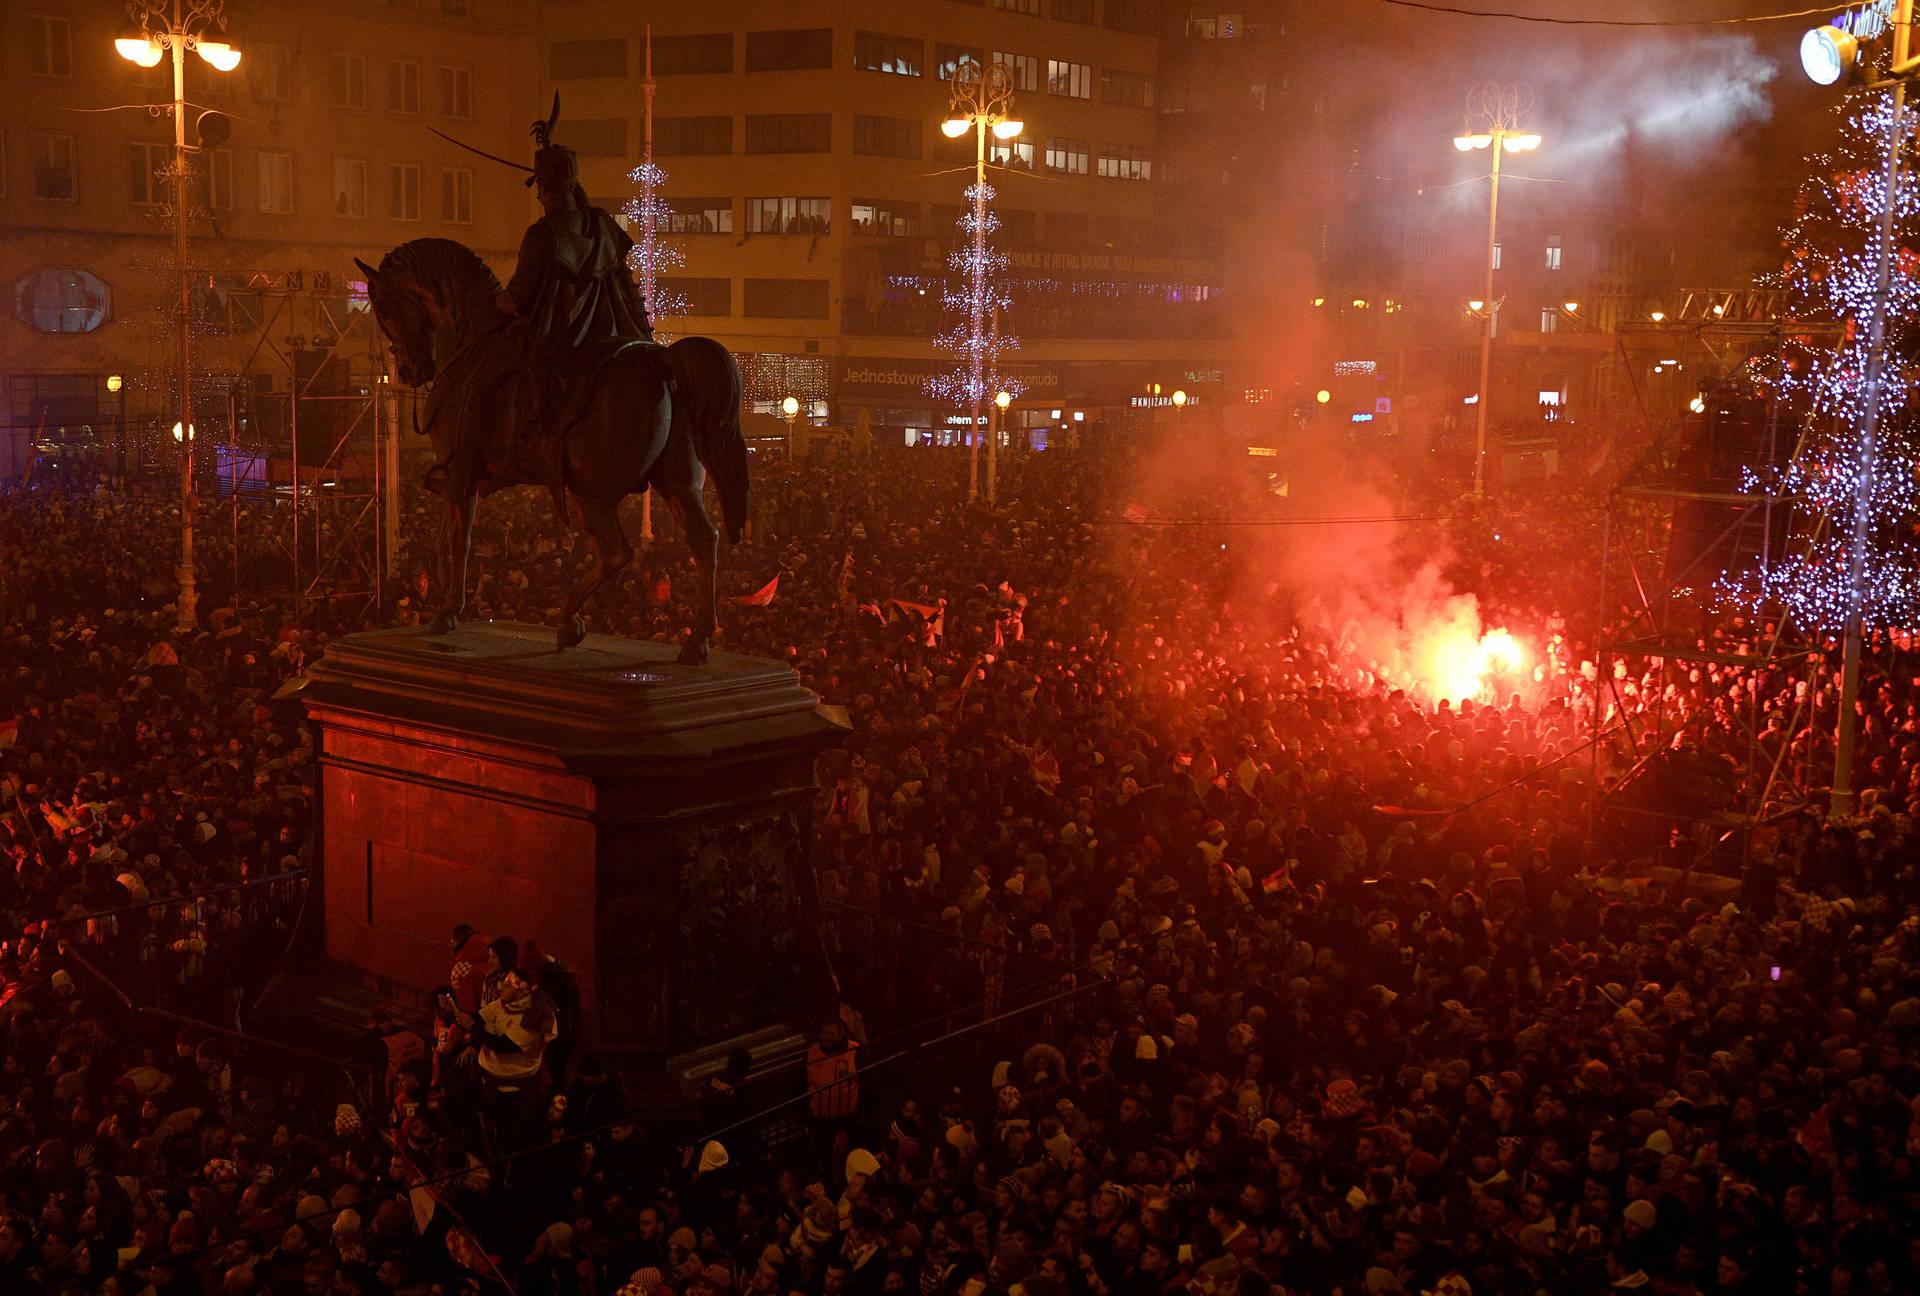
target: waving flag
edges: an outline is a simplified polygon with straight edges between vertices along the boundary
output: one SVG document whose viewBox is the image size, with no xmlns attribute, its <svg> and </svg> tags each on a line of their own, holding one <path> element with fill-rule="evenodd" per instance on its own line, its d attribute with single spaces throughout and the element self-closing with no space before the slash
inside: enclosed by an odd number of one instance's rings
<svg viewBox="0 0 1920 1296">
<path fill-rule="evenodd" d="M 771 604 L 775 596 L 780 577 L 778 574 L 757 592 L 748 595 L 734 596 L 731 601 L 740 606 L 766 607 Z"/>
</svg>

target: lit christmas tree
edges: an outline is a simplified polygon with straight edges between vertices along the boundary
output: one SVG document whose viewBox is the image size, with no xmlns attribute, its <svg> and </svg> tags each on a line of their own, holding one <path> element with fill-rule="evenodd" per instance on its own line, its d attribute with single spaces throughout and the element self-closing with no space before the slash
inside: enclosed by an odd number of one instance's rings
<svg viewBox="0 0 1920 1296">
<path fill-rule="evenodd" d="M 1010 261 L 993 239 L 1000 226 L 991 204 L 995 194 L 992 186 L 975 184 L 966 190 L 967 207 L 955 225 L 960 239 L 947 260 L 952 274 L 943 288 L 943 305 L 957 322 L 934 336 L 934 346 L 956 358 L 954 369 L 931 376 L 926 386 L 931 397 L 966 410 L 985 409 L 1000 390 L 1018 398 L 1023 385 L 1000 369 L 1001 354 L 1019 347 L 1018 338 L 1003 330 L 1001 319 L 1013 302 L 1004 276 Z"/>
<path fill-rule="evenodd" d="M 1879 226 L 1885 209 L 1888 151 L 1893 135 L 1893 106 L 1888 92 L 1861 92 L 1836 107 L 1842 127 L 1834 148 L 1814 158 L 1782 237 L 1788 255 L 1773 282 L 1787 291 L 1790 319 L 1839 322 L 1841 332 L 1833 344 L 1811 334 L 1790 335 L 1781 351 L 1752 363 L 1753 375 L 1811 422 L 1799 455 L 1779 469 L 1746 472 L 1745 490 L 1797 499 L 1797 538 L 1770 566 L 1723 574 L 1719 588 L 1734 600 L 1754 607 L 1779 606 L 1805 631 L 1844 630 L 1851 608 L 1852 566 L 1865 438 L 1871 431 L 1874 453 L 1865 513 L 1863 618 L 1869 627 L 1903 623 L 1920 610 L 1920 548 L 1914 529 L 1920 518 L 1920 489 L 1915 476 L 1920 414 L 1914 407 L 1914 358 L 1920 344 L 1920 188 L 1914 181 L 1916 108 L 1909 104 L 1902 119 L 1903 163 L 1894 212 L 1878 417 L 1869 429 L 1871 335 L 1880 268 Z"/>
<path fill-rule="evenodd" d="M 662 319 L 686 314 L 688 305 L 683 296 L 661 285 L 661 274 L 685 267 L 684 250 L 663 236 L 671 215 L 670 205 L 660 196 L 666 173 L 650 157 L 630 172 L 628 177 L 640 190 L 624 204 L 622 211 L 635 244 L 627 259 L 660 342 L 669 338 L 660 328 Z"/>
</svg>

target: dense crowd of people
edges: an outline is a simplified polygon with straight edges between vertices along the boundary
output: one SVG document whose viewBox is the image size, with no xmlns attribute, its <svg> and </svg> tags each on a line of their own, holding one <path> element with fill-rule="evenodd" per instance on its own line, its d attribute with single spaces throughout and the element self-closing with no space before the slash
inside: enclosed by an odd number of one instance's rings
<svg viewBox="0 0 1920 1296">
<path fill-rule="evenodd" d="M 1278 506 L 1260 480 L 1197 502 L 1149 498 L 1124 456 L 1014 455 L 992 514 L 960 503 L 950 456 L 879 456 L 858 462 L 759 465 L 756 532 L 724 558 L 729 594 L 780 584 L 769 606 L 728 606 L 720 649 L 780 657 L 855 722 L 847 749 L 822 757 L 814 865 L 829 954 L 846 1005 L 792 1071 L 740 1056 L 685 1104 L 643 1101 L 580 1033 L 572 974 L 536 932 L 451 931 L 444 996 L 375 1021 L 339 1067 L 255 1037 L 246 1011 L 288 952 L 311 848 L 312 748 L 272 692 L 326 646 L 265 583 L 237 598 L 212 577 L 198 622 L 182 631 L 171 607 L 170 498 L 52 481 L 0 496 L 0 978 L 1 1293 L 82 1290 L 162 1296 L 507 1291 L 537 1296 L 757 1293 L 1365 1293 L 1897 1293 L 1920 1286 L 1913 1158 L 1920 1135 L 1920 919 L 1911 917 L 1920 793 L 1920 686 L 1890 647 L 1869 654 L 1856 824 L 1788 814 L 1729 840 L 1591 810 L 1590 789 L 1628 774 L 1652 736 L 1728 768 L 1818 768 L 1835 702 L 1831 671 L 1639 660 L 1597 671 L 1591 587 L 1566 590 L 1543 562 L 1592 511 L 1496 510 L 1411 537 L 1481 609 L 1535 646 L 1535 668 L 1490 678 L 1484 697 L 1442 701 L 1325 586 L 1277 589 L 1266 573 L 1300 566 L 1285 531 L 1172 524 Z M 469 616 L 549 622 L 586 549 L 554 528 L 546 500 L 519 491 L 482 506 Z M 656 546 L 589 610 L 594 630 L 666 639 L 689 621 L 692 572 L 667 518 Z M 385 620 L 429 616 L 433 510 L 417 500 Z M 1700 644 L 1730 648 L 1740 627 L 1721 619 Z"/>
</svg>

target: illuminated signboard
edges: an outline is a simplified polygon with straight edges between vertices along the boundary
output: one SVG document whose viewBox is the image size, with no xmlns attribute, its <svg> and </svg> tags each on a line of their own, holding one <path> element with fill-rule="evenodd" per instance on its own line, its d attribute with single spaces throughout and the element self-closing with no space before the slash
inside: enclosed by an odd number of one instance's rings
<svg viewBox="0 0 1920 1296">
<path fill-rule="evenodd" d="M 1376 370 L 1376 362 L 1372 360 L 1350 360 L 1337 362 L 1333 366 L 1334 374 L 1338 377 L 1364 376 L 1374 374 Z"/>
</svg>

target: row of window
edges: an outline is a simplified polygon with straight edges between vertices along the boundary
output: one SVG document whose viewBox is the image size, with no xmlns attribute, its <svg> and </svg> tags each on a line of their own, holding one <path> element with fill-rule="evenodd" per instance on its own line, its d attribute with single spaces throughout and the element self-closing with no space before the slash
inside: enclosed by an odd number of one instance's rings
<svg viewBox="0 0 1920 1296">
<path fill-rule="evenodd" d="M 1061 174 L 1095 174 L 1114 178 L 1149 179 L 1152 164 L 1143 146 L 1099 143 L 1067 137 L 1047 137 L 1043 156 L 1046 169 Z M 833 151 L 831 114 L 750 115 L 746 118 L 745 153 L 816 153 Z M 733 117 L 725 116 L 655 118 L 653 151 L 660 156 L 730 155 L 734 150 Z M 923 154 L 924 124 L 913 119 L 854 115 L 852 152 L 857 155 L 920 159 Z M 562 134 L 583 156 L 626 156 L 627 126 L 625 118 L 572 122 Z M 989 158 L 997 164 L 1032 169 L 1035 164 L 1035 143 L 1025 136 L 990 142 Z"/>
<path fill-rule="evenodd" d="M 658 36 L 639 46 L 624 37 L 555 41 L 548 44 L 549 75 L 555 80 L 658 76 L 728 74 L 734 70 L 734 34 L 729 32 Z M 814 28 L 745 32 L 743 69 L 748 72 L 826 70 L 833 67 L 833 29 Z M 857 31 L 855 68 L 922 76 L 925 45 L 921 39 Z M 1107 0 L 1105 25 L 1112 29 L 1151 35 L 1158 34 L 1157 0 Z M 1094 0 L 1053 0 L 1051 17 L 1090 24 L 1094 21 Z M 1042 0 L 994 0 L 995 7 L 1038 16 Z M 940 59 L 940 77 L 950 77 L 955 60 Z"/>
<path fill-rule="evenodd" d="M 1107 178 L 1150 180 L 1153 163 L 1144 148 L 1117 144 L 1091 145 L 1085 140 L 1049 136 L 1043 156 L 1048 171 L 1079 176 L 1093 173 Z M 27 137 L 33 197 L 51 201 L 75 201 L 80 196 L 76 144 L 72 136 L 37 134 Z M 130 146 L 130 191 L 136 206 L 163 203 L 166 171 L 172 164 L 172 145 L 134 141 Z M 293 211 L 293 154 L 262 150 L 257 153 L 258 211 L 284 215 Z M 918 158 L 919 137 L 902 129 L 916 124 L 902 119 L 856 118 L 855 152 Z M 335 161 L 335 213 L 344 216 L 368 216 L 370 162 L 339 157 Z M 201 204 L 217 209 L 233 209 L 232 150 L 207 150 L 200 174 Z M 388 214 L 397 219 L 420 219 L 423 170 L 415 163 L 390 164 Z M 731 211 L 726 199 L 673 200 L 677 211 L 684 208 L 686 227 L 672 232 L 732 232 Z M 441 168 L 441 220 L 465 223 L 471 220 L 471 169 Z M 992 159 L 1000 164 L 1032 168 L 1034 144 L 1023 137 L 992 144 Z M 826 232 L 824 213 L 788 211 L 777 223 L 799 218 L 796 229 L 775 228 L 775 222 L 748 225 L 752 232 Z M 819 151 L 802 132 L 769 131 L 754 151 Z M 1548 246 L 1548 268 L 1559 268 L 1558 240 Z M 0 194 L 5 192 L 4 146 L 0 143 Z M 806 147 L 793 150 L 772 146 L 797 141 Z"/>
<path fill-rule="evenodd" d="M 990 63 L 1008 66 L 1016 92 L 1038 94 L 1044 84 L 1047 93 L 1056 97 L 1092 99 L 1096 83 L 1093 65 L 1062 59 L 1041 59 L 1036 56 L 1000 50 L 989 53 L 976 47 L 936 42 L 933 69 L 937 79 L 950 80 L 961 63 Z M 926 74 L 925 42 L 917 37 L 858 31 L 855 40 L 854 69 L 916 77 Z M 1100 101 L 1114 105 L 1150 108 L 1154 104 L 1153 78 L 1145 73 L 1113 68 L 1102 68 L 1097 81 Z"/>
<path fill-rule="evenodd" d="M 294 49 L 272 42 L 248 42 L 243 65 L 248 84 L 257 100 L 283 102 L 293 98 L 295 86 Z M 64 18 L 31 17 L 29 21 L 29 70 L 39 76 L 66 77 L 71 75 L 70 31 Z M 369 75 L 367 59 L 361 55 L 334 51 L 329 55 L 327 71 L 327 104 L 336 109 L 365 110 L 369 104 Z M 428 74 L 416 60 L 394 59 L 384 61 L 385 110 L 400 114 L 419 114 L 424 110 Z M 465 121 L 472 116 L 473 93 L 471 68 L 440 65 L 433 87 L 440 117 Z M 127 68 L 140 84 L 163 94 L 171 94 L 171 73 L 165 61 L 150 69 Z M 230 81 L 217 77 L 210 83 L 216 92 L 229 88 Z"/>
<path fill-rule="evenodd" d="M 360 110 L 367 108 L 367 64 L 364 56 L 335 52 L 329 59 L 328 105 L 337 109 Z M 390 60 L 385 63 L 386 89 L 385 108 L 392 113 L 417 114 L 421 112 L 421 64 L 411 60 Z M 465 120 L 472 116 L 472 81 L 470 68 L 443 66 L 439 70 L 439 115 L 450 119 Z M 260 91 L 262 99 L 285 99 L 291 96 L 291 70 L 289 65 L 283 75 L 268 77 L 271 92 Z"/>
<path fill-rule="evenodd" d="M 1085 248 L 1091 239 L 1104 248 L 1121 251 L 1169 250 L 1165 233 L 1151 222 L 1102 217 L 1098 230 L 1091 229 L 1085 216 L 1061 212 L 1046 212 L 1044 237 L 1036 211 L 1004 208 L 998 213 L 1004 242 L 1014 247 Z M 754 197 L 744 199 L 744 228 L 749 234 L 831 234 L 834 207 L 829 197 Z M 918 238 L 923 231 L 922 204 L 908 199 L 853 198 L 847 212 L 854 235 L 897 238 Z M 734 234 L 735 223 L 732 199 L 725 197 L 684 197 L 663 200 L 667 212 L 659 229 L 669 235 Z M 929 232 L 951 232 L 962 209 L 952 204 L 934 204 Z M 1198 236 L 1208 231 L 1195 231 L 1196 237 L 1179 241 L 1182 253 L 1214 255 L 1219 249 Z M 621 206 L 617 199 L 595 200 L 611 211 Z"/>
<path fill-rule="evenodd" d="M 70 79 L 74 72 L 72 25 L 66 18 L 31 14 L 26 19 L 25 51 L 29 75 L 54 79 Z M 292 97 L 292 48 L 270 42 L 248 41 L 244 57 L 249 84 L 260 98 L 280 100 Z M 342 83 L 351 74 L 339 66 L 343 59 L 358 63 L 362 103 L 349 105 L 334 99 L 335 105 L 364 107 L 365 66 L 360 56 L 334 54 L 331 76 Z M 138 71 L 134 75 L 159 83 L 171 78 L 165 60 L 155 68 Z M 439 0 L 446 13 L 465 13 L 467 0 Z M 413 66 L 415 107 L 395 111 L 418 111 L 418 64 L 396 63 L 388 66 Z M 227 84 L 216 78 L 215 86 Z"/>
<path fill-rule="evenodd" d="M 32 177 L 32 197 L 49 201 L 78 201 L 80 189 L 75 140 L 72 136 L 37 134 L 28 137 L 27 161 Z M 129 143 L 129 190 L 134 206 L 155 206 L 168 202 L 174 156 L 172 144 L 137 141 Z M 294 209 L 295 158 L 291 153 L 260 150 L 255 154 L 256 178 L 255 209 L 264 214 L 291 214 Z M 333 208 L 336 215 L 355 219 L 371 215 L 373 164 L 364 159 L 336 158 L 333 162 Z M 230 211 L 236 207 L 232 149 L 203 150 L 196 168 L 196 201 L 209 210 Z M 402 220 L 422 220 L 425 171 L 419 163 L 392 163 L 386 167 L 385 211 L 390 218 Z M 439 168 L 439 219 L 463 224 L 472 222 L 472 171 L 468 168 Z M 0 146 L 0 194 L 5 192 L 5 151 Z"/>
<path fill-rule="evenodd" d="M 371 164 L 363 159 L 338 158 L 334 159 L 334 211 L 337 216 L 354 219 L 366 218 L 370 213 Z M 413 221 L 422 219 L 423 168 L 416 163 L 392 163 L 386 167 L 386 215 L 393 220 Z M 439 219 L 447 223 L 464 224 L 472 221 L 472 171 L 464 168 L 440 168 Z M 262 169 L 260 197 L 264 209 L 269 197 L 268 176 Z M 284 199 L 291 211 L 291 175 Z M 272 196 L 280 198 L 277 188 Z"/>
<path fill-rule="evenodd" d="M 1544 253 L 1544 268 L 1549 271 L 1557 271 L 1563 268 L 1564 251 L 1561 235 L 1551 234 L 1545 238 Z M 1503 245 L 1497 242 L 1491 246 L 1491 267 L 1497 270 L 1502 268 Z"/>
</svg>

